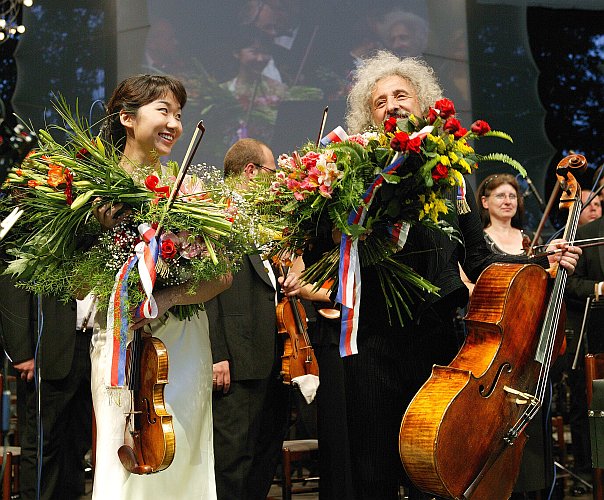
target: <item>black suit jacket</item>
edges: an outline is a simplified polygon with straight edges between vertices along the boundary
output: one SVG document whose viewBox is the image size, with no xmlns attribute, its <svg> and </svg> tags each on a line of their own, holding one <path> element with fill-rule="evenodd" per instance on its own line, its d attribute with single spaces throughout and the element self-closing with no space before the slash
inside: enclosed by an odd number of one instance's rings
<svg viewBox="0 0 604 500">
<path fill-rule="evenodd" d="M 234 275 L 232 286 L 207 303 L 206 310 L 208 315 L 213 359 L 214 363 L 226 360 L 230 361 L 231 378 L 235 381 L 267 378 L 270 373 L 276 356 L 276 332 L 275 289 L 271 282 L 266 269 L 258 255 L 249 255 L 244 257 L 240 270 Z"/>
<path fill-rule="evenodd" d="M 576 352 L 585 310 L 586 299 L 594 294 L 594 285 L 604 280 L 604 246 L 598 246 L 584 248 L 573 275 L 568 278 L 565 295 L 567 310 L 566 328 L 573 331 L 574 335 L 570 336 L 568 351 L 572 353 Z M 604 218 L 601 218 L 578 228 L 575 239 L 584 239 L 604 236 Z M 588 324 L 589 351 L 598 353 L 603 343 L 598 340 L 601 336 L 594 337 L 591 332 Z"/>
<path fill-rule="evenodd" d="M 38 332 L 38 301 L 36 296 L 21 289 L 16 288 L 7 276 L 0 276 L 0 322 L 4 347 L 14 364 L 34 358 Z M 71 368 L 74 353 L 76 321 L 76 303 L 63 304 L 51 296 L 42 298 L 43 326 L 38 356 L 38 364 L 43 379 L 50 380 L 58 380 L 67 376 Z"/>
<path fill-rule="evenodd" d="M 574 274 L 568 278 L 566 296 L 570 303 L 577 306 L 584 306 L 586 297 L 594 294 L 594 285 L 604 280 L 604 246 L 596 246 L 583 248 L 583 253 L 578 262 Z M 576 240 L 583 239 L 594 238 L 604 236 L 604 218 L 600 218 L 577 229 L 576 236 Z"/>
</svg>

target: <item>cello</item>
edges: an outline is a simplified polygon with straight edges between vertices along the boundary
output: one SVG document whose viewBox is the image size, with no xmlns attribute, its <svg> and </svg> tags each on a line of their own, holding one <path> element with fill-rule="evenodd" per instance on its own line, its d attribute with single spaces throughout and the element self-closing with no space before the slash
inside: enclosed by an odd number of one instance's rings
<svg viewBox="0 0 604 500">
<path fill-rule="evenodd" d="M 524 430 L 541 406 L 547 388 L 549 372 L 564 339 L 564 319 L 563 295 L 568 271 L 559 267 L 551 284 L 547 271 L 534 264 L 495 263 L 486 268 L 478 279 L 465 317 L 468 333 L 462 348 L 448 366 L 434 366 L 430 377 L 412 400 L 402 420 L 399 436 L 399 451 L 404 468 L 411 480 L 422 490 L 448 498 L 480 500 L 509 499 L 517 477 L 527 436 Z M 586 168 L 587 162 L 582 155 L 570 155 L 560 161 L 555 172 L 562 191 L 560 207 L 570 209 L 564 236 L 567 241 L 573 241 L 581 208 L 580 187 L 571 172 Z M 469 429 L 468 433 L 461 433 L 459 429 Z"/>
</svg>

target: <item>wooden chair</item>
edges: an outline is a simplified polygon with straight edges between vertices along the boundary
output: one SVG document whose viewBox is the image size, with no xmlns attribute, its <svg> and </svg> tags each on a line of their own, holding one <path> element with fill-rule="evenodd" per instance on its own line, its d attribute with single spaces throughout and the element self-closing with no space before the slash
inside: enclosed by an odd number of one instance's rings
<svg viewBox="0 0 604 500">
<path fill-rule="evenodd" d="M 292 440 L 284 441 L 282 447 L 282 472 L 283 476 L 282 481 L 282 500 L 291 500 L 292 494 L 301 493 L 318 492 L 318 487 L 293 489 L 293 483 L 298 483 L 319 480 L 315 477 L 299 477 L 292 480 L 292 464 L 303 459 L 317 459 L 319 450 L 318 445 L 318 440 L 314 439 L 303 439 L 299 440 Z"/>
<path fill-rule="evenodd" d="M 588 354 L 585 357 L 585 366 L 586 386 L 587 400 L 589 411 L 589 417 L 591 420 L 596 419 L 603 419 L 602 422 L 604 422 L 604 415 L 599 414 L 598 410 L 604 410 L 604 408 L 598 409 L 592 409 L 593 391 L 593 380 L 604 379 L 604 353 Z M 596 500 L 604 500 L 604 469 L 600 468 L 593 468 L 593 498 Z M 592 442 L 592 447 L 595 437 L 592 432 L 592 426 L 590 421 L 590 430 Z"/>
<path fill-rule="evenodd" d="M 21 448 L 18 446 L 7 446 L 6 448 L 2 445 L 0 448 L 0 466 L 3 467 L 2 482 L 2 500 L 10 500 L 12 495 L 18 493 L 18 469 L 20 464 Z M 4 397 L 0 399 L 0 415 L 3 414 Z M 4 376 L 0 373 L 0 387 L 4 387 Z M 0 442 L 4 444 L 4 435 L 0 431 Z"/>
</svg>

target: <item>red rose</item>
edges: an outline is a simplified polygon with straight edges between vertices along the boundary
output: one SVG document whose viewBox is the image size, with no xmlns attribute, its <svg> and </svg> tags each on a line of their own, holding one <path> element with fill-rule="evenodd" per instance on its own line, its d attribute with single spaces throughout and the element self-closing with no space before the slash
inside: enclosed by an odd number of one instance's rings
<svg viewBox="0 0 604 500">
<path fill-rule="evenodd" d="M 454 134 L 461 128 L 461 124 L 458 119 L 454 118 L 450 118 L 448 119 L 447 119 L 443 126 L 443 129 L 448 132 L 452 134 Z"/>
<path fill-rule="evenodd" d="M 171 239 L 164 239 L 161 243 L 161 254 L 164 259 L 168 259 L 173 258 L 176 254 L 176 247 L 174 243 Z"/>
<path fill-rule="evenodd" d="M 471 126 L 471 131 L 475 134 L 479 136 L 481 136 L 485 134 L 491 130 L 491 129 L 488 123 L 482 120 L 476 120 Z"/>
<path fill-rule="evenodd" d="M 418 136 L 414 138 L 407 141 L 406 148 L 407 150 L 412 151 L 416 153 L 420 153 L 420 148 L 422 139 Z"/>
<path fill-rule="evenodd" d="M 397 131 L 394 135 L 391 140 L 390 145 L 391 148 L 396 151 L 402 151 L 407 149 L 407 143 L 409 139 L 409 135 L 405 132 L 401 131 Z"/>
<path fill-rule="evenodd" d="M 447 177 L 448 175 L 448 168 L 444 165 L 441 163 L 439 163 L 433 168 L 432 173 L 432 177 L 434 181 L 438 181 L 439 180 Z"/>
<path fill-rule="evenodd" d="M 438 114 L 434 108 L 430 107 L 429 110 L 427 118 L 428 122 L 432 125 L 437 120 L 435 119 L 439 116 Z"/>
<path fill-rule="evenodd" d="M 463 128 L 465 127 L 461 127 L 453 134 L 456 139 L 460 139 L 461 138 L 467 134 L 467 129 Z"/>
<path fill-rule="evenodd" d="M 392 116 L 391 115 L 384 123 L 384 129 L 385 133 L 393 133 L 396 131 L 397 127 L 397 121 L 396 117 Z"/>
<path fill-rule="evenodd" d="M 455 111 L 454 104 L 451 100 L 444 98 L 435 103 L 435 108 L 440 111 L 440 115 L 443 120 L 445 120 L 451 116 L 455 115 Z"/>
</svg>

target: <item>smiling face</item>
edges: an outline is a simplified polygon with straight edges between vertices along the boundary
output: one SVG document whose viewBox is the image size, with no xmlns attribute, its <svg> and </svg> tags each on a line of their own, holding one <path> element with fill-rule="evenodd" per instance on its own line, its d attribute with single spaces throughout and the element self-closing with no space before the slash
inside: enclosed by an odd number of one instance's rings
<svg viewBox="0 0 604 500">
<path fill-rule="evenodd" d="M 518 206 L 518 194 L 513 186 L 509 184 L 501 184 L 501 185 L 492 190 L 488 196 L 482 196 L 481 200 L 484 208 L 488 210 L 491 219 L 496 219 L 503 220 L 507 219 L 511 220 L 517 212 Z"/>
<path fill-rule="evenodd" d="M 391 75 L 378 80 L 371 95 L 371 105 L 373 122 L 377 125 L 382 123 L 390 116 L 402 117 L 412 114 L 418 117 L 422 117 L 422 112 L 414 86 L 406 79 L 398 75 Z"/>
<path fill-rule="evenodd" d="M 176 142 L 182 134 L 181 111 L 181 106 L 173 94 L 170 92 L 160 98 L 142 106 L 133 114 L 121 110 L 120 115 L 120 120 L 127 132 L 127 137 L 124 155 L 130 162 L 152 165 L 159 163 L 159 157 L 168 155 Z"/>
</svg>

